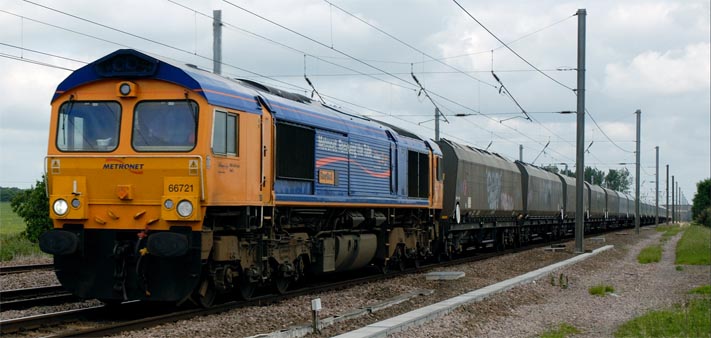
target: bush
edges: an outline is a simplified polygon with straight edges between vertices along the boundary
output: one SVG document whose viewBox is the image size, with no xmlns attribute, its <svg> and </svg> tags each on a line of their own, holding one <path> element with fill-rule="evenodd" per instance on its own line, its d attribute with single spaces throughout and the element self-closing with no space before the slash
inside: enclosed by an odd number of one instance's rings
<svg viewBox="0 0 711 338">
<path fill-rule="evenodd" d="M 701 225 L 708 227 L 711 227 L 711 207 L 708 207 L 699 212 L 699 214 L 695 216 L 695 220 Z"/>
<path fill-rule="evenodd" d="M 37 181 L 36 185 L 29 189 L 21 192 L 16 195 L 11 202 L 11 206 L 14 212 L 19 216 L 24 219 L 27 226 L 25 231 L 23 232 L 23 236 L 32 242 L 37 242 L 40 235 L 52 227 L 52 221 L 49 217 L 49 201 L 46 192 L 45 178 L 43 175 L 42 180 Z"/>
<path fill-rule="evenodd" d="M 711 179 L 706 179 L 697 183 L 697 192 L 694 197 L 692 203 L 692 210 L 693 218 L 698 222 L 704 226 L 711 227 Z"/>
</svg>

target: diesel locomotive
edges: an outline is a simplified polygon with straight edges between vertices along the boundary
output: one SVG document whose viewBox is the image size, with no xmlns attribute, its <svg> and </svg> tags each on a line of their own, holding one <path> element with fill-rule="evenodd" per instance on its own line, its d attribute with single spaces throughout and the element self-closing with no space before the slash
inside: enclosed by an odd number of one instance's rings
<svg viewBox="0 0 711 338">
<path fill-rule="evenodd" d="M 575 180 L 520 162 L 512 162 L 496 154 L 448 140 L 432 142 L 399 127 L 347 113 L 304 96 L 246 80 L 229 79 L 186 64 L 124 48 L 76 70 L 60 83 L 53 97 L 46 169 L 47 186 L 53 229 L 40 236 L 40 249 L 54 256 L 55 271 L 61 284 L 76 296 L 112 303 L 130 300 L 182 303 L 189 300 L 210 307 L 218 294 L 230 293 L 249 299 L 257 289 L 267 287 L 281 293 L 305 277 L 373 266 L 386 271 L 483 247 L 505 248 L 533 241 L 558 238 L 572 233 L 575 216 Z M 629 195 L 585 183 L 586 231 L 631 225 L 634 216 Z M 652 223 L 653 206 L 644 205 L 642 223 Z"/>
</svg>

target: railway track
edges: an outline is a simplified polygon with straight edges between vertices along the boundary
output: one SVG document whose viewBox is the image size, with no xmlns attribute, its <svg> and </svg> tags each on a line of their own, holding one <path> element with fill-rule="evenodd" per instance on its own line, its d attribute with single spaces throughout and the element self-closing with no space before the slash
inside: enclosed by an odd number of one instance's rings
<svg viewBox="0 0 711 338">
<path fill-rule="evenodd" d="M 22 273 L 34 271 L 50 270 L 54 268 L 54 264 L 34 264 L 30 265 L 24 265 L 10 266 L 0 267 L 0 275 L 5 275 L 18 273 Z"/>
<path fill-rule="evenodd" d="M 24 309 L 35 306 L 39 306 L 52 305 L 76 301 L 80 300 L 69 293 L 60 285 L 53 285 L 55 286 L 42 287 L 19 289 L 0 291 L 0 308 L 2 311 Z"/>
<path fill-rule="evenodd" d="M 471 256 L 456 258 L 441 262 L 418 267 L 409 267 L 401 271 L 396 271 L 386 274 L 378 273 L 373 268 L 371 274 L 364 276 L 362 272 L 358 272 L 359 278 L 353 278 L 356 274 L 342 276 L 343 280 L 330 280 L 311 285 L 279 295 L 274 294 L 261 296 L 248 301 L 229 301 L 219 304 L 207 309 L 199 308 L 168 309 L 164 306 L 154 309 L 141 302 L 130 302 L 115 306 L 102 306 L 9 320 L 0 321 L 0 328 L 3 335 L 28 330 L 41 329 L 51 333 L 44 336 L 57 337 L 90 337 L 111 335 L 129 330 L 135 330 L 152 327 L 165 323 L 224 312 L 241 307 L 270 304 L 284 299 L 327 291 L 337 290 L 357 285 L 388 279 L 415 272 L 424 272 L 436 268 L 469 263 L 494 257 L 501 255 L 539 248 L 568 241 L 571 238 L 564 238 L 556 241 L 544 242 L 535 242 L 525 247 L 513 248 L 501 251 L 488 251 Z M 72 326 L 85 328 L 63 330 L 61 326 L 67 323 L 86 322 L 92 322 Z"/>
</svg>

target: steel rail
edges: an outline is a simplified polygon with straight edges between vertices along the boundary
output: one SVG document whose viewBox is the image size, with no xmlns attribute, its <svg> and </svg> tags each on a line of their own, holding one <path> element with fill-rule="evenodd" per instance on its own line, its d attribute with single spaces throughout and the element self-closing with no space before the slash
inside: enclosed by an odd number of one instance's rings
<svg viewBox="0 0 711 338">
<path fill-rule="evenodd" d="M 54 264 L 31 264 L 33 265 L 28 265 L 6 266 L 0 267 L 0 275 L 5 275 L 9 274 L 29 272 L 34 271 L 49 270 L 54 268 Z"/>
</svg>

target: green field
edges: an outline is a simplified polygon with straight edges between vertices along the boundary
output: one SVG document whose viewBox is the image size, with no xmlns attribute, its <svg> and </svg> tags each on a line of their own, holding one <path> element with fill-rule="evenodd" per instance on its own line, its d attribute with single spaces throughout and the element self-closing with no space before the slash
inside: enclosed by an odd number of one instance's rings
<svg viewBox="0 0 711 338">
<path fill-rule="evenodd" d="M 24 220 L 17 215 L 13 212 L 11 207 L 10 202 L 0 202 L 0 234 L 5 235 L 14 234 L 18 234 L 25 230 L 26 226 Z"/>
</svg>

